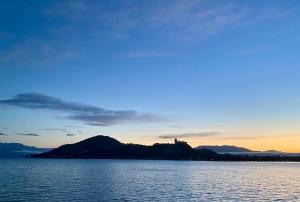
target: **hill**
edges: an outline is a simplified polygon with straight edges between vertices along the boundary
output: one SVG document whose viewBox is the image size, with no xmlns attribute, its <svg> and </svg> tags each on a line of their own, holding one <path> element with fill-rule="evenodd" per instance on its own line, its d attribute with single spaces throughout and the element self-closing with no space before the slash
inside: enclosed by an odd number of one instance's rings
<svg viewBox="0 0 300 202">
<path fill-rule="evenodd" d="M 33 146 L 28 146 L 18 143 L 0 143 L 0 158 L 21 158 L 27 156 L 25 155 L 40 153 L 45 152 L 50 150 L 51 149 L 32 147 Z"/>
<path fill-rule="evenodd" d="M 300 156 L 298 155 L 289 156 L 277 155 L 260 155 L 261 152 L 239 152 L 228 152 L 224 154 L 219 154 L 206 148 L 201 148 L 194 149 L 185 142 L 177 141 L 173 144 L 161 144 L 157 143 L 151 146 L 132 144 L 124 144 L 110 137 L 99 135 L 76 143 L 63 145 L 50 151 L 38 154 L 31 154 L 26 156 L 30 158 L 69 158 L 92 159 L 142 159 L 165 160 L 205 160 L 228 161 L 296 161 L 300 162 Z"/>
<path fill-rule="evenodd" d="M 99 135 L 99 136 L 92 137 L 77 143 L 64 145 L 45 153 L 37 154 L 33 154 L 29 157 L 38 158 L 81 158 L 116 159 L 153 159 L 186 160 L 211 160 L 219 158 L 219 154 L 212 151 L 206 149 L 202 149 L 196 150 L 194 149 L 184 142 L 179 141 L 174 144 L 159 144 L 157 143 L 151 146 L 140 145 L 136 144 L 124 144 L 110 137 L 106 136 Z"/>
<path fill-rule="evenodd" d="M 240 152 L 238 153 L 243 152 L 255 152 L 253 151 L 243 147 L 232 146 L 228 145 L 218 146 L 213 146 L 205 145 L 203 146 L 199 146 L 194 149 L 208 149 L 213 151 L 217 153 L 235 153 Z"/>
</svg>

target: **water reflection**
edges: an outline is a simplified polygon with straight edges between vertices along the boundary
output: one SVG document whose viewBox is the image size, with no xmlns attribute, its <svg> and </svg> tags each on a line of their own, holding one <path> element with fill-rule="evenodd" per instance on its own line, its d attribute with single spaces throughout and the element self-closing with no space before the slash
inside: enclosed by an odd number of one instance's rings
<svg viewBox="0 0 300 202">
<path fill-rule="evenodd" d="M 168 201 L 247 201 L 268 201 L 272 200 L 300 201 L 300 163 L 273 163 L 251 162 L 203 162 L 181 161 L 153 161 L 131 160 L 66 160 L 44 159 L 7 159 L 0 161 L 0 201 L 22 200 L 27 201 L 107 201 L 118 200 L 141 201 L 155 201 L 159 200 Z"/>
</svg>

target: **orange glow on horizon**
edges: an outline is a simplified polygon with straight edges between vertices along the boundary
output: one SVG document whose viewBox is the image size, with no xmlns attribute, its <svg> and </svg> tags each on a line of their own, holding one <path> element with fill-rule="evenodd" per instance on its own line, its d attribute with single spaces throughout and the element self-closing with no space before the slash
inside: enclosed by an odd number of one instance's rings
<svg viewBox="0 0 300 202">
<path fill-rule="evenodd" d="M 207 138 L 209 137 L 201 138 L 177 138 L 180 140 L 186 141 L 190 146 L 195 147 L 202 145 L 231 145 L 239 147 L 244 147 L 251 150 L 256 151 L 261 151 L 274 150 L 291 153 L 300 153 L 300 145 L 299 147 L 300 140 L 300 136 L 286 137 L 270 137 L 266 138 L 250 139 L 238 139 L 216 138 Z M 172 143 L 175 141 L 172 139 L 151 139 L 138 141 L 139 144 L 151 145 L 155 143 Z"/>
</svg>

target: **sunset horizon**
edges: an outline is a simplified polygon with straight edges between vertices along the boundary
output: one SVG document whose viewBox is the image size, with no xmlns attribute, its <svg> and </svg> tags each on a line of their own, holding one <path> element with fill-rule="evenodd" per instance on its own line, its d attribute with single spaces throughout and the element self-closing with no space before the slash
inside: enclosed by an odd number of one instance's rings
<svg viewBox="0 0 300 202">
<path fill-rule="evenodd" d="M 57 122 L 63 122 L 67 125 L 53 125 L 51 127 L 46 123 L 34 123 L 41 126 L 34 129 L 26 127 L 26 130 L 14 130 L 17 132 L 11 133 L 9 129 L 5 127 L 1 133 L 1 141 L 5 143 L 21 143 L 30 146 L 49 148 L 54 148 L 65 144 L 74 143 L 93 136 L 102 134 L 113 137 L 127 143 L 150 145 L 157 143 L 171 143 L 177 138 L 188 142 L 191 146 L 195 147 L 203 145 L 229 145 L 247 148 L 256 151 L 260 151 L 275 150 L 283 152 L 298 153 L 300 152 L 298 144 L 300 138 L 297 133 L 271 132 L 263 133 L 259 131 L 255 133 L 246 133 L 237 132 L 233 130 L 221 133 L 220 130 L 189 130 L 171 121 L 167 117 L 159 116 L 155 114 L 145 114 L 132 110 L 123 111 L 117 110 L 109 110 L 86 104 L 70 101 L 64 101 L 58 98 L 52 97 L 37 93 L 21 93 L 10 99 L 6 99 L 0 100 L 0 104 L 5 111 L 20 110 L 24 108 L 22 113 L 33 113 L 37 114 L 36 116 L 52 119 Z M 87 117 L 63 117 L 63 113 L 77 113 L 87 113 Z M 61 111 L 61 117 L 47 117 L 43 114 L 52 112 L 50 111 Z M 161 131 L 167 131 L 163 133 L 157 128 L 154 128 L 152 133 L 151 128 L 147 128 L 148 125 L 158 124 L 162 127 L 169 128 Z M 117 124 L 120 132 L 96 132 L 99 131 L 105 131 L 106 128 L 112 127 Z M 122 128 L 139 127 L 138 129 L 131 129 L 133 134 L 127 134 L 131 131 L 122 133 Z M 128 113 L 127 117 L 123 120 L 122 113 Z M 81 130 L 88 130 L 90 133 L 85 133 Z M 143 123 L 145 119 L 151 123 Z M 127 123 L 128 119 L 134 123 Z M 87 119 L 90 123 L 85 123 Z M 22 133 L 16 131 L 26 131 Z M 63 119 L 70 119 L 69 121 Z"/>
</svg>

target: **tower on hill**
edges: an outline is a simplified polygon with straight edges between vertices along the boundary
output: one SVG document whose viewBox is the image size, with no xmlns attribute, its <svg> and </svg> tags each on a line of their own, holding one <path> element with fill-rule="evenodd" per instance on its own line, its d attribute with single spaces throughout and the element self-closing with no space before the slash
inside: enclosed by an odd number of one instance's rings
<svg viewBox="0 0 300 202">
<path fill-rule="evenodd" d="M 176 140 L 178 139 L 176 137 L 174 140 L 174 144 L 187 144 L 187 142 L 183 141 Z"/>
</svg>

